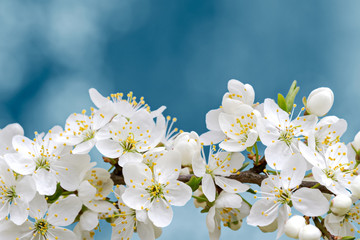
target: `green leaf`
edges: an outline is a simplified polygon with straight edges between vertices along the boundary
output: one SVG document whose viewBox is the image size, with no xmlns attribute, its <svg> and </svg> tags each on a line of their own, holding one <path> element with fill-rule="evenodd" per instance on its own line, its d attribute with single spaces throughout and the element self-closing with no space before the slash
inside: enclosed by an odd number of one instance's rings
<svg viewBox="0 0 360 240">
<path fill-rule="evenodd" d="M 188 182 L 186 184 L 190 186 L 191 187 L 193 192 L 197 190 L 198 189 L 202 179 L 202 177 L 199 178 L 195 176 L 192 176 Z"/>
<path fill-rule="evenodd" d="M 279 93 L 278 96 L 278 101 L 277 99 L 279 107 L 283 110 L 287 112 L 286 101 L 283 95 Z"/>
<path fill-rule="evenodd" d="M 205 213 L 209 212 L 209 208 L 204 208 L 206 209 L 202 209 L 201 212 L 201 213 Z"/>
<path fill-rule="evenodd" d="M 356 237 L 348 236 L 344 236 L 346 237 L 342 237 L 341 240 L 354 240 L 355 238 Z"/>
<path fill-rule="evenodd" d="M 208 201 L 206 197 L 204 196 L 205 197 L 200 197 L 192 195 L 194 196 L 191 196 L 199 202 L 199 203 L 206 202 Z"/>
<path fill-rule="evenodd" d="M 246 192 L 253 193 L 251 194 L 256 194 L 256 193 L 253 189 L 249 188 Z"/>
<path fill-rule="evenodd" d="M 50 196 L 47 196 L 47 201 L 48 203 L 52 203 L 56 201 L 62 194 L 64 191 L 60 185 L 60 183 L 58 183 L 57 186 L 56 190 L 54 194 Z"/>
<path fill-rule="evenodd" d="M 285 99 L 286 103 L 286 106 L 287 112 L 291 112 L 291 110 L 292 110 L 295 98 L 300 89 L 300 87 L 297 87 L 296 84 L 297 83 L 296 80 L 294 80 Z"/>
</svg>

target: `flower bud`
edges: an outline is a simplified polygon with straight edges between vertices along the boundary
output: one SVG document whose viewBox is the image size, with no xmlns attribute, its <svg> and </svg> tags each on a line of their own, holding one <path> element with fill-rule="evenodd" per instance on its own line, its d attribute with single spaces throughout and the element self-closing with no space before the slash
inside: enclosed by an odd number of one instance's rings
<svg viewBox="0 0 360 240">
<path fill-rule="evenodd" d="M 240 229 L 242 225 L 242 220 L 238 220 L 240 221 L 233 222 L 229 224 L 229 228 L 234 231 L 236 231 Z"/>
<path fill-rule="evenodd" d="M 351 143 L 354 148 L 355 148 L 356 152 L 359 152 L 360 150 L 360 130 L 356 135 L 353 142 Z"/>
<path fill-rule="evenodd" d="M 345 195 L 338 195 L 332 199 L 330 208 L 332 212 L 336 215 L 341 216 L 346 214 L 350 209 L 352 205 L 352 201 L 351 198 Z"/>
<path fill-rule="evenodd" d="M 326 115 L 331 108 L 333 104 L 334 99 L 334 95 L 331 89 L 325 87 L 321 87 L 316 89 L 312 91 L 308 97 L 306 105 L 306 109 L 308 113 L 313 114 L 317 116 L 322 116 Z"/>
<path fill-rule="evenodd" d="M 350 188 L 351 191 L 353 196 L 358 197 L 356 198 L 360 199 L 360 176 L 357 176 L 352 182 Z"/>
<path fill-rule="evenodd" d="M 299 239 L 302 240 L 320 240 L 322 234 L 320 230 L 316 227 L 312 225 L 306 225 L 300 230 L 299 235 Z"/>
<path fill-rule="evenodd" d="M 196 132 L 192 131 L 191 133 L 185 132 L 181 133 L 178 137 L 177 136 L 174 142 L 174 150 L 176 150 L 180 153 L 181 157 L 181 162 L 182 166 L 191 166 L 192 162 L 193 155 L 199 153 L 201 149 L 201 146 L 198 134 Z"/>
<path fill-rule="evenodd" d="M 296 216 L 291 217 L 286 223 L 284 227 L 284 232 L 288 237 L 296 239 L 299 238 L 299 233 L 302 228 L 306 226 L 306 221 L 304 217 L 298 215 L 294 215 Z"/>
</svg>

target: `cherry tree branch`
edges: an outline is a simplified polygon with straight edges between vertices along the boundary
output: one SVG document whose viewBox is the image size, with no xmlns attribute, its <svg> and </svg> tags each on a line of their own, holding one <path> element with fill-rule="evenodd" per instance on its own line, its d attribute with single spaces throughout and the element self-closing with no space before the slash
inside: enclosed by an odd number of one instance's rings
<svg viewBox="0 0 360 240">
<path fill-rule="evenodd" d="M 241 182 L 244 183 L 256 184 L 260 186 L 262 181 L 266 178 L 267 178 L 267 175 L 261 173 L 257 173 L 255 169 L 251 169 L 246 171 L 241 172 L 238 174 L 233 174 L 228 177 L 229 179 L 233 179 Z M 111 177 L 114 182 L 114 184 L 118 184 L 122 185 L 125 184 L 124 178 L 122 174 L 122 170 L 120 167 L 116 167 L 116 169 L 112 172 Z M 311 181 L 303 181 L 299 187 L 306 187 L 310 188 L 318 184 L 317 182 Z M 195 176 L 192 174 L 188 174 L 186 175 L 180 175 L 178 179 L 179 181 L 184 182 L 188 182 L 192 176 Z M 317 187 L 321 192 L 331 194 L 331 192 L 325 187 L 321 185 Z"/>
</svg>

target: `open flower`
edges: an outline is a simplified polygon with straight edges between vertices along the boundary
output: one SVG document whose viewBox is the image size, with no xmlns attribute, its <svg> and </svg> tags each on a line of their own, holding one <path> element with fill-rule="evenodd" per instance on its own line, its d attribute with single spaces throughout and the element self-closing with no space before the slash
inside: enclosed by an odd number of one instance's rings
<svg viewBox="0 0 360 240">
<path fill-rule="evenodd" d="M 6 218 L 10 213 L 10 220 L 16 224 L 19 225 L 24 223 L 28 217 L 29 211 L 29 203 L 34 197 L 36 192 L 34 180 L 30 176 L 20 177 L 22 176 L 17 177 L 16 173 L 11 170 L 4 160 L 0 158 L 0 221 Z"/>
<path fill-rule="evenodd" d="M 42 134 L 36 134 L 36 138 L 33 141 L 23 136 L 18 135 L 13 138 L 12 143 L 16 153 L 10 153 L 5 155 L 5 160 L 12 170 L 23 175 L 31 175 L 35 182 L 37 191 L 42 195 L 51 195 L 55 193 L 57 183 L 60 182 L 61 187 L 69 191 L 73 191 L 79 186 L 81 173 L 88 167 L 90 160 L 89 155 L 79 155 L 71 154 L 69 148 L 60 143 L 56 142 L 53 138 L 62 131 L 61 127 L 56 126 L 49 131 L 46 135 Z"/>
<path fill-rule="evenodd" d="M 97 107 L 100 109 L 106 108 L 109 109 L 113 116 L 118 115 L 126 117 L 132 117 L 137 111 L 141 110 L 145 110 L 150 113 L 152 117 L 159 117 L 166 108 L 167 107 L 163 106 L 156 110 L 151 112 L 149 105 L 146 104 L 143 97 L 138 100 L 134 95 L 133 97 L 133 92 L 129 92 L 123 100 L 124 94 L 122 93 L 111 94 L 108 98 L 102 96 L 95 88 L 89 89 L 89 94 L 92 101 L 95 105 Z"/>
<path fill-rule="evenodd" d="M 242 198 L 237 194 L 229 193 L 223 191 L 217 198 L 213 206 L 210 208 L 206 218 L 206 223 L 208 228 L 210 240 L 218 240 L 220 236 L 221 232 L 221 222 L 223 222 L 223 226 L 231 228 L 233 224 L 234 225 L 241 224 L 242 219 L 249 215 L 250 209 L 249 204 L 242 202 Z"/>
<path fill-rule="evenodd" d="M 97 136 L 98 130 L 106 125 L 110 121 L 113 116 L 108 109 L 104 108 L 96 111 L 92 111 L 90 116 L 85 115 L 86 111 L 84 109 L 81 114 L 77 113 L 74 113 L 69 116 L 66 121 L 64 132 L 59 133 L 57 137 L 57 141 L 64 143 L 70 146 L 75 146 L 72 152 L 75 154 L 85 154 L 89 152 L 94 146 L 97 140 Z"/>
<path fill-rule="evenodd" d="M 185 205 L 190 200 L 192 193 L 191 187 L 177 180 L 181 167 L 181 161 L 179 155 L 176 151 L 169 151 L 160 158 L 158 159 L 156 164 L 153 168 L 153 172 L 148 166 L 143 163 L 128 163 L 124 166 L 123 171 L 125 182 L 128 187 L 122 197 L 123 200 L 126 205 L 136 210 L 147 210 L 149 219 L 158 227 L 165 227 L 172 221 L 173 213 L 172 209 L 170 205 L 181 206 Z"/>
<path fill-rule="evenodd" d="M 260 200 L 256 201 L 252 207 L 249 215 L 247 219 L 247 224 L 255 226 L 267 226 L 277 219 L 278 223 L 278 232 L 277 237 L 279 238 L 283 233 L 285 224 L 291 211 L 291 206 L 306 216 L 320 216 L 326 213 L 329 208 L 329 202 L 318 189 L 303 188 L 299 188 L 305 172 L 306 168 L 300 169 L 294 167 L 293 169 L 286 171 L 282 171 L 279 176 L 275 176 L 271 175 L 262 181 L 261 186 L 261 195 Z M 255 198 L 259 198 L 256 195 Z M 300 164 L 298 167 L 301 168 Z"/>
<path fill-rule="evenodd" d="M 290 115 L 284 111 L 271 99 L 265 99 L 264 106 L 264 118 L 260 118 L 258 122 L 258 130 L 260 138 L 263 144 L 267 146 L 265 153 L 266 160 L 270 167 L 274 168 L 276 166 L 276 170 L 282 170 L 284 165 L 290 158 L 294 154 L 298 152 L 297 144 L 299 139 L 307 138 L 313 130 L 317 121 L 317 116 L 312 115 L 301 117 L 297 117 L 292 121 Z"/>
<path fill-rule="evenodd" d="M 87 208 L 80 217 L 79 225 L 82 230 L 90 231 L 96 227 L 99 223 L 99 213 L 109 213 L 114 210 L 114 206 L 110 202 L 106 201 L 106 197 L 112 192 L 113 182 L 110 177 L 110 173 L 104 169 L 100 168 L 93 168 L 88 171 L 85 175 L 82 181 L 77 190 L 78 196 L 82 203 Z"/>
<path fill-rule="evenodd" d="M 155 147 L 160 141 L 165 130 L 165 124 L 163 116 L 158 117 L 156 123 L 154 121 L 150 114 L 145 110 L 139 110 L 130 119 L 119 115 L 115 117 L 106 127 L 101 129 L 99 133 L 102 135 L 102 139 L 97 141 L 96 147 L 104 156 L 112 158 L 119 158 L 119 165 L 123 167 L 126 162 L 141 162 L 143 158 L 141 153 L 148 151 Z"/>
<path fill-rule="evenodd" d="M 346 146 L 342 143 L 338 143 L 329 147 L 324 154 L 315 151 L 310 148 L 303 143 L 299 143 L 299 147 L 303 156 L 312 166 L 312 172 L 315 180 L 326 187 L 331 191 L 336 194 L 342 194 L 350 196 L 350 192 L 346 189 L 350 189 L 352 181 L 355 177 L 354 174 L 356 171 L 349 168 L 350 163 L 347 157 L 347 150 Z"/>
<path fill-rule="evenodd" d="M 258 133 L 256 129 L 257 119 L 261 116 L 259 112 L 248 105 L 242 103 L 238 108 L 237 114 L 220 113 L 219 118 L 219 124 L 221 129 L 227 137 L 220 143 L 220 147 L 227 151 L 235 152 L 239 152 L 243 151 L 248 147 L 253 146 L 256 141 L 258 137 Z"/>
<path fill-rule="evenodd" d="M 308 139 L 312 142 L 309 142 L 309 146 L 316 150 L 320 152 L 325 151 L 328 147 L 333 145 L 339 142 L 341 137 L 346 130 L 347 128 L 347 124 L 346 120 L 337 118 L 336 116 L 328 116 L 323 118 L 316 124 L 314 132 L 314 138 L 310 138 Z"/>
<path fill-rule="evenodd" d="M 210 148 L 209 160 L 207 165 L 203 158 L 199 156 L 193 158 L 193 168 L 194 174 L 198 177 L 202 177 L 202 189 L 204 194 L 210 202 L 214 202 L 216 195 L 216 190 L 215 183 L 221 188 L 225 191 L 231 193 L 235 193 L 244 192 L 249 189 L 249 186 L 240 182 L 239 181 L 227 178 L 226 177 L 236 173 L 242 167 L 245 157 L 240 153 L 235 153 L 225 152 L 221 151 L 215 152 Z"/>
<path fill-rule="evenodd" d="M 231 79 L 228 83 L 228 92 L 223 97 L 222 103 L 222 107 L 218 109 L 210 110 L 206 115 L 206 126 L 209 131 L 201 135 L 200 138 L 204 145 L 216 144 L 224 140 L 226 136 L 224 132 L 219 123 L 219 117 L 221 113 L 233 115 L 244 115 L 243 109 L 245 105 L 252 108 L 254 102 L 255 94 L 252 86 L 248 84 L 244 84 L 237 80 Z"/>
<path fill-rule="evenodd" d="M 115 195 L 119 202 L 117 203 L 119 210 L 118 214 L 115 214 L 116 219 L 114 223 L 111 224 L 113 228 L 112 229 L 112 240 L 119 239 L 131 239 L 132 235 L 136 230 L 141 240 L 153 240 L 157 237 L 156 232 L 162 231 L 154 226 L 152 222 L 148 219 L 147 215 L 146 210 L 138 210 L 132 209 L 126 206 L 121 197 L 125 191 L 125 187 L 117 185 L 114 191 Z"/>
<path fill-rule="evenodd" d="M 77 239 L 76 235 L 70 230 L 60 227 L 63 226 L 67 226 L 73 223 L 82 206 L 80 201 L 76 196 L 71 195 L 54 203 L 48 207 L 44 197 L 37 194 L 30 204 L 30 216 L 34 218 L 34 222 L 29 220 L 19 226 L 6 221 L 0 230 L 0 239 L 16 239 L 27 240 L 36 239 L 40 240 L 55 239 L 60 240 Z"/>
</svg>

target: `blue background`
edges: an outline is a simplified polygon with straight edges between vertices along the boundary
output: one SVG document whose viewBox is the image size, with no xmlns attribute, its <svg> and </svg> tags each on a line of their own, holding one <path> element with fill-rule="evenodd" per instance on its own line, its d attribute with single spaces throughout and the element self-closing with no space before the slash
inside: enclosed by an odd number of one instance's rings
<svg viewBox="0 0 360 240">
<path fill-rule="evenodd" d="M 351 141 L 360 127 L 359 115 L 360 59 L 360 1 L 296 1 L 292 0 L 276 1 L 209 0 L 205 1 L 184 0 L 174 1 L 159 0 L 153 1 L 140 0 L 76 1 L 65 0 L 57 1 L 24 1 L 6 0 L 0 2 L 0 128 L 11 122 L 19 122 L 25 129 L 25 135 L 32 137 L 34 131 L 46 131 L 56 124 L 63 125 L 68 115 L 91 107 L 87 89 L 94 87 L 104 94 L 133 91 L 137 97 L 143 96 L 154 110 L 163 104 L 168 107 L 166 114 L 178 117 L 178 127 L 187 131 L 194 130 L 200 133 L 205 132 L 205 114 L 211 109 L 219 107 L 228 79 L 235 78 L 251 84 L 256 92 L 256 100 L 261 102 L 266 97 L 275 98 L 278 92 L 285 93 L 293 80 L 297 79 L 301 89 L 297 102 L 315 88 L 325 86 L 332 88 L 335 94 L 335 103 L 330 113 L 346 119 L 350 125 L 342 140 Z M 208 239 L 204 215 L 190 205 L 184 208 L 176 208 L 173 223 L 163 231 L 162 239 Z M 274 234 L 263 234 L 254 227 L 245 226 L 236 232 L 224 229 L 221 239 L 233 239 L 241 237 L 252 239 L 274 239 Z M 109 225 L 102 225 L 102 231 L 95 239 L 109 239 Z M 93 160 L 101 159 L 99 154 L 93 151 Z M 100 166 L 108 167 L 100 162 Z"/>
</svg>

